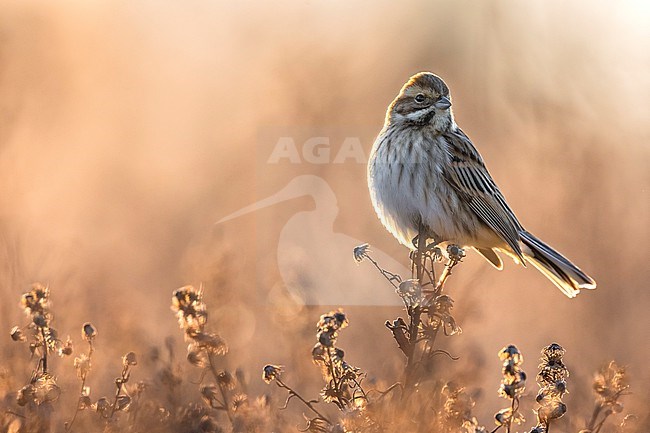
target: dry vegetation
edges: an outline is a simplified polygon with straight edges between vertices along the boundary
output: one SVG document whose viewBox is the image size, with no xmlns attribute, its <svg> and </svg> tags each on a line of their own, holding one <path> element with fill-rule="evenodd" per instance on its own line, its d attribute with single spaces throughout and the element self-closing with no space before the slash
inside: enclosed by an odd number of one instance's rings
<svg viewBox="0 0 650 433">
<path fill-rule="evenodd" d="M 27 383 L 19 389 L 11 388 L 15 378 L 10 370 L 4 370 L 2 388 L 3 412 L 0 416 L 1 431 L 14 433 L 85 432 L 162 432 L 189 433 L 214 432 L 253 433 L 293 431 L 352 433 L 406 432 L 421 433 L 487 433 L 524 431 L 535 433 L 558 431 L 586 433 L 638 433 L 646 431 L 648 420 L 624 412 L 623 397 L 631 392 L 627 372 L 613 361 L 596 373 L 593 380 L 594 408 L 591 415 L 574 410 L 558 425 L 569 409 L 562 399 L 568 393 L 569 371 L 564 362 L 565 349 L 555 342 L 543 348 L 536 378 L 539 390 L 536 396 L 526 392 L 527 376 L 523 368 L 524 357 L 515 345 L 507 345 L 498 354 L 502 376 L 498 394 L 507 401 L 506 407 L 497 411 L 494 417 L 496 427 L 484 427 L 474 415 L 473 384 L 446 378 L 435 370 L 435 356 L 447 356 L 452 363 L 458 359 L 436 345 L 438 334 L 450 337 L 462 332 L 452 313 L 453 300 L 444 290 L 446 281 L 465 256 L 463 249 L 451 245 L 444 256 L 438 248 L 412 253 L 414 279 L 405 279 L 380 267 L 365 244 L 354 249 L 354 260 L 371 262 L 395 289 L 396 295 L 402 298 L 408 319 L 399 318 L 385 323 L 405 358 L 401 381 L 390 385 L 383 379 L 350 364 L 338 342 L 340 332 L 350 325 L 348 316 L 340 309 L 321 315 L 316 326 L 316 343 L 311 350 L 311 360 L 321 371 L 324 385 L 316 399 L 306 395 L 290 383 L 292 374 L 281 365 L 267 364 L 262 368 L 261 379 L 268 384 L 275 384 L 287 394 L 283 405 L 279 405 L 283 391 L 251 395 L 247 378 L 256 377 L 241 370 L 231 371 L 221 361 L 229 352 L 227 342 L 210 328 L 203 289 L 186 286 L 174 291 L 171 304 L 187 344 L 185 366 L 174 360 L 174 344 L 167 341 L 168 359 L 162 362 L 157 351 L 149 354 L 151 366 L 131 381 L 139 355 L 130 351 L 123 356 L 121 373 L 114 379 L 114 395 L 98 396 L 89 384 L 98 332 L 90 322 L 81 325 L 81 339 L 89 346 L 70 362 L 53 368 L 52 357 L 72 357 L 75 353 L 72 338 L 61 339 L 55 326 L 49 287 L 37 282 L 21 296 L 20 304 L 27 317 L 26 325 L 11 328 L 10 339 L 27 346 L 34 367 Z M 62 393 L 75 391 L 59 386 L 59 378 L 74 372 L 80 381 L 78 400 L 68 409 L 59 401 Z M 533 428 L 522 430 L 527 421 L 521 404 L 527 399 L 535 402 Z M 290 404 L 304 404 L 303 422 L 283 414 Z M 195 387 L 192 394 L 180 395 L 180 386 L 185 382 Z M 446 264 L 436 279 L 436 263 L 445 260 Z M 376 347 L 378 353 L 389 349 Z M 191 366 L 199 373 L 192 375 Z"/>
<path fill-rule="evenodd" d="M 604 2 L 554 1 L 326 1 L 157 2 L 5 0 L 0 7 L 0 331 L 0 432 L 188 431 L 289 432 L 307 428 L 326 430 L 432 432 L 494 431 L 498 413 L 501 432 L 529 432 L 539 424 L 553 433 L 649 432 L 650 270 L 644 245 L 650 244 L 649 76 L 649 8 L 640 1 Z M 333 158 L 346 137 L 356 137 L 366 154 L 382 124 L 385 108 L 407 77 L 423 69 L 442 75 L 454 91 L 455 116 L 482 153 L 494 177 L 523 224 L 595 276 L 599 289 L 568 301 L 536 273 L 508 263 L 497 273 L 470 252 L 438 288 L 447 260 L 422 285 L 405 276 L 371 284 L 377 273 L 367 254 L 384 266 L 379 250 L 408 267 L 408 257 L 376 219 L 365 186 L 365 164 L 353 160 L 327 164 L 267 163 L 271 147 L 283 136 L 294 136 L 299 147 L 310 136 L 328 136 Z M 298 281 L 337 275 L 337 293 L 380 293 L 402 305 L 311 305 L 281 274 L 279 239 L 289 221 L 299 226 L 299 238 L 311 241 L 315 233 L 346 235 L 351 244 L 291 245 L 288 266 Z M 238 219 L 215 225 L 220 218 L 273 194 L 304 173 L 321 177 L 331 189 L 333 220 L 325 230 L 298 219 L 322 208 L 310 190 Z M 349 258 L 351 249 L 366 239 L 378 254 L 357 249 L 358 266 Z"/>
</svg>

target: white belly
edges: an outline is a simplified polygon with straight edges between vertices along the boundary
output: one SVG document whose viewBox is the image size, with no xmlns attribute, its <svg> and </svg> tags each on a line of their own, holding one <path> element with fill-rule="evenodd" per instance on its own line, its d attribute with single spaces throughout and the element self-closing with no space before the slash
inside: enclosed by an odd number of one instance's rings
<svg viewBox="0 0 650 433">
<path fill-rule="evenodd" d="M 413 248 L 412 240 L 418 234 L 420 221 L 425 227 L 429 236 L 437 242 L 471 246 L 476 231 L 480 230 L 480 223 L 458 196 L 444 178 L 439 164 L 434 162 L 445 157 L 435 146 L 416 146 L 410 150 L 416 154 L 415 162 L 409 162 L 413 157 L 404 154 L 401 149 L 392 149 L 393 153 L 388 158 L 378 154 L 374 148 L 368 171 L 368 182 L 374 208 L 385 227 L 404 245 Z M 393 161 L 390 163 L 383 163 L 379 161 Z"/>
</svg>

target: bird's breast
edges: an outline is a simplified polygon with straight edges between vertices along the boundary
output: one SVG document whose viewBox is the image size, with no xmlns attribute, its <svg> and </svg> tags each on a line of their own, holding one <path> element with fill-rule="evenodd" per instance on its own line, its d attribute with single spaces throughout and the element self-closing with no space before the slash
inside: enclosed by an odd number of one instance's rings
<svg viewBox="0 0 650 433">
<path fill-rule="evenodd" d="M 389 130 L 377 137 L 369 162 L 368 181 L 373 205 L 384 226 L 404 245 L 412 247 L 412 240 L 418 233 L 419 227 L 422 223 L 429 232 L 429 236 L 438 241 L 448 241 L 463 244 L 472 231 L 472 221 L 465 221 L 461 216 L 467 213 L 466 206 L 444 177 L 444 169 L 448 156 L 445 151 L 444 137 L 409 131 L 391 134 Z"/>
</svg>

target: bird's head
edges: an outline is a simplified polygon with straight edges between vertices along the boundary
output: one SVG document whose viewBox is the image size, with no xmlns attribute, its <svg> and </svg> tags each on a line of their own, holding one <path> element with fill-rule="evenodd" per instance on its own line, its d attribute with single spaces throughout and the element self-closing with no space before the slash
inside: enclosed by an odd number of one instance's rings
<svg viewBox="0 0 650 433">
<path fill-rule="evenodd" d="M 443 132 L 455 125 L 451 108 L 451 98 L 449 88 L 441 78 L 430 72 L 421 72 L 411 77 L 403 87 L 398 95 L 388 108 L 386 119 L 387 123 L 409 124 L 421 126 L 431 126 L 438 132 Z"/>
</svg>

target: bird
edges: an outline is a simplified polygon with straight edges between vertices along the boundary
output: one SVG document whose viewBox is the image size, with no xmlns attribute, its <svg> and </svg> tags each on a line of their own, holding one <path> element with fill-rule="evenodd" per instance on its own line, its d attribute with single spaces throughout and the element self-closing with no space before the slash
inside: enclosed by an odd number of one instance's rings
<svg viewBox="0 0 650 433">
<path fill-rule="evenodd" d="M 524 266 L 529 262 L 567 296 L 573 298 L 583 289 L 594 289 L 597 282 L 560 253 L 525 229 L 514 214 L 489 172 L 481 156 L 469 137 L 459 128 L 454 119 L 450 90 L 442 78 L 430 72 L 421 72 L 410 77 L 387 109 L 384 125 L 374 142 L 368 161 L 367 178 L 372 203 L 381 223 L 404 245 L 415 251 L 418 239 L 431 239 L 439 247 L 454 245 L 475 250 L 497 269 L 503 269 L 503 263 L 498 253 L 503 253 Z"/>
</svg>

